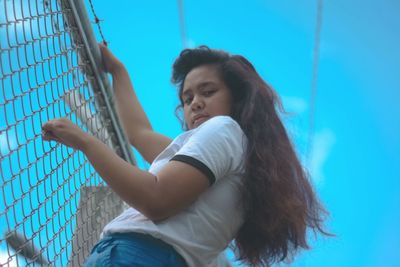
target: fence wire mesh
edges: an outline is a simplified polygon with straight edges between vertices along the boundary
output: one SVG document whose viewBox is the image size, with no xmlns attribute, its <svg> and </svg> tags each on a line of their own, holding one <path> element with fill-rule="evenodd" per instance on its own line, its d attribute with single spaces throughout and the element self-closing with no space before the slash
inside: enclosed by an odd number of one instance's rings
<svg viewBox="0 0 400 267">
<path fill-rule="evenodd" d="M 83 129 L 97 136 L 121 155 L 121 147 L 112 125 L 112 117 L 103 100 L 107 97 L 98 90 L 98 79 L 94 76 L 93 66 L 88 59 L 88 51 L 83 42 L 69 0 L 0 0 L 0 163 L 0 266 L 40 266 L 44 265 L 59 266 L 81 266 L 89 251 L 98 238 L 103 226 L 121 211 L 123 204 L 117 196 L 109 190 L 81 152 L 66 147 L 56 143 L 43 142 L 41 136 L 41 127 L 45 122 L 54 118 L 67 117 Z"/>
</svg>

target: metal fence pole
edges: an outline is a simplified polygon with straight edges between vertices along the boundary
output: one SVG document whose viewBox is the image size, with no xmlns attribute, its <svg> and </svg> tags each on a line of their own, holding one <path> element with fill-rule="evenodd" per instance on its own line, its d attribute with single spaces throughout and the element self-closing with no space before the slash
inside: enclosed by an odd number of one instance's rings
<svg viewBox="0 0 400 267">
<path fill-rule="evenodd" d="M 101 54 L 91 26 L 83 0 L 62 0 L 62 5 L 72 10 L 72 16 L 66 16 L 67 22 L 77 27 L 79 32 L 79 36 L 72 36 L 72 38 L 80 38 L 85 48 L 83 53 L 79 55 L 81 59 L 86 59 L 89 61 L 91 74 L 95 77 L 95 81 L 91 80 L 91 87 L 96 91 L 100 92 L 103 97 L 101 105 L 105 105 L 111 118 L 112 129 L 116 134 L 117 142 L 122 151 L 117 151 L 125 160 L 134 165 L 135 161 L 130 145 L 117 114 L 113 101 L 113 94 L 106 74 L 102 69 L 101 58 Z M 109 217 L 110 213 L 119 214 L 123 208 L 122 201 L 117 211 L 114 205 L 114 210 L 110 211 L 110 209 L 117 200 L 115 194 L 110 188 L 102 186 L 93 187 L 83 186 L 80 191 L 80 200 L 76 216 L 76 226 L 72 243 L 72 252 L 69 261 L 69 266 L 81 266 L 89 254 L 91 249 L 91 245 L 97 242 L 98 238 L 94 233 L 100 232 L 107 222 L 103 219 Z M 85 123 L 89 131 L 92 129 L 89 120 L 84 118 L 80 118 L 83 123 Z M 78 117 L 82 117 L 89 112 L 78 112 Z M 109 212 L 106 217 L 102 212 Z M 75 95 L 75 99 L 80 97 Z M 106 132 L 104 136 L 109 136 Z M 98 205 L 102 205 L 101 209 Z M 70 102 L 75 103 L 76 101 Z"/>
</svg>

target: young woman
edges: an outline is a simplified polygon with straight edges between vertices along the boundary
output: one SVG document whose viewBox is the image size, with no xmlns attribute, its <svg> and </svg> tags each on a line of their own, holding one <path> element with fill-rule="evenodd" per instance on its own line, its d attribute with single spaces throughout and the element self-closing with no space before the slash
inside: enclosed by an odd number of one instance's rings
<svg viewBox="0 0 400 267">
<path fill-rule="evenodd" d="M 135 94 L 127 72 L 122 63 L 104 46 L 100 46 L 105 70 L 112 74 L 118 111 L 131 143 L 151 165 L 147 172 L 127 163 L 96 138 L 84 132 L 67 119 L 58 119 L 47 122 L 43 127 L 43 140 L 54 140 L 84 152 L 96 170 L 112 189 L 127 203 L 131 206 L 104 228 L 101 240 L 93 249 L 84 265 L 88 266 L 220 266 L 226 263 L 220 255 L 232 241 L 238 257 L 244 264 L 268 266 L 292 257 L 297 250 L 308 247 L 306 237 L 307 230 L 324 233 L 322 226 L 324 210 L 318 201 L 279 116 L 281 104 L 277 95 L 258 74 L 252 64 L 242 56 L 230 54 L 203 46 L 183 51 L 173 65 L 172 82 L 178 86 L 181 105 L 177 111 L 183 110 L 183 123 L 186 131 L 173 140 L 154 132 Z"/>
</svg>

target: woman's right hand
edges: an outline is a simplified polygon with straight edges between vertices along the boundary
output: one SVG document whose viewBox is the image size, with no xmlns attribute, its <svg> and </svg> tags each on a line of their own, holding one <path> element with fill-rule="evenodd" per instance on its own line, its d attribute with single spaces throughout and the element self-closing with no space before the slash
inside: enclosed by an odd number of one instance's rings
<svg viewBox="0 0 400 267">
<path fill-rule="evenodd" d="M 118 68 L 119 68 L 124 65 L 122 63 L 108 48 L 108 47 L 101 43 L 99 43 L 100 52 L 101 52 L 103 66 L 105 71 L 109 73 L 114 74 Z"/>
</svg>

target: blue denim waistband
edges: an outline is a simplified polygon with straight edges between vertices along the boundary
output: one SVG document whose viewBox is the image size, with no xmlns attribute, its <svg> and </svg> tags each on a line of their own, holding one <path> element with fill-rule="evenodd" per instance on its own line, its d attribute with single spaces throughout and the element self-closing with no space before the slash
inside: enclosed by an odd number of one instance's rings
<svg viewBox="0 0 400 267">
<path fill-rule="evenodd" d="M 92 254 L 94 250 L 100 251 L 104 250 L 106 246 L 112 242 L 120 240 L 125 240 L 134 242 L 150 249 L 156 253 L 171 253 L 175 254 L 177 259 L 182 262 L 182 266 L 187 266 L 185 261 L 181 255 L 169 244 L 160 239 L 158 239 L 148 234 L 139 233 L 133 232 L 128 233 L 114 233 L 106 235 L 93 247 Z"/>
</svg>

